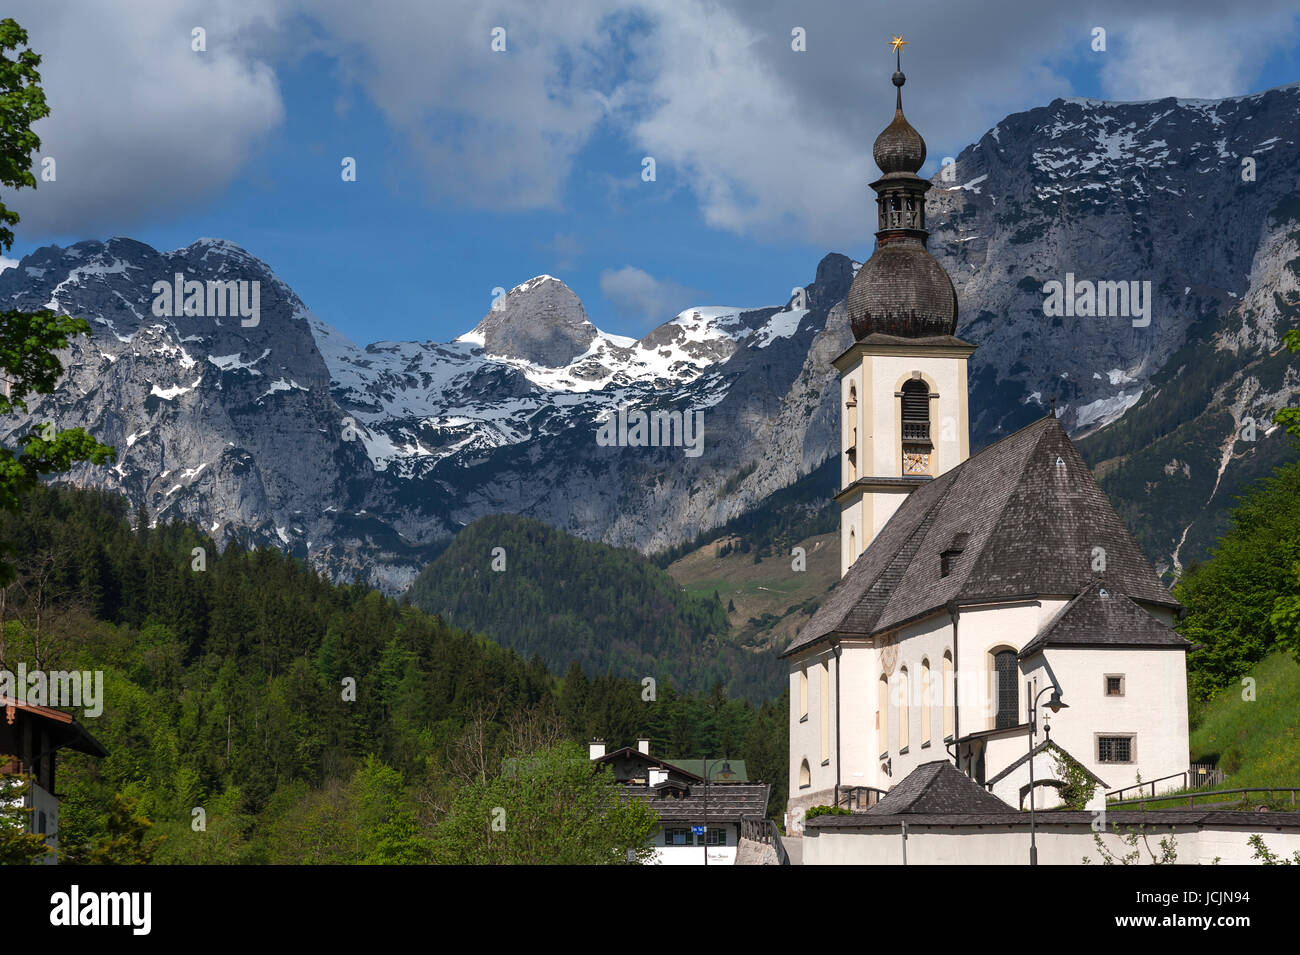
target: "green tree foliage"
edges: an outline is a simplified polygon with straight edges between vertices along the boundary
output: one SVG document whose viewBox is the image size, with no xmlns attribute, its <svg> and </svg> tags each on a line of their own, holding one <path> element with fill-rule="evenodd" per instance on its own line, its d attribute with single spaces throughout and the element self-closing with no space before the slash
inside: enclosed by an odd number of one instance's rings
<svg viewBox="0 0 1300 955">
<path fill-rule="evenodd" d="M 0 184 L 11 188 L 36 187 L 36 180 L 30 169 L 31 155 L 40 148 L 40 140 L 31 128 L 36 121 L 49 115 L 37 68 L 41 61 L 41 57 L 27 47 L 27 33 L 11 17 L 0 21 Z M 0 251 L 8 251 L 15 235 L 9 227 L 18 223 L 19 215 L 0 202 Z M 19 51 L 16 56 L 9 56 L 11 51 Z"/>
<path fill-rule="evenodd" d="M 0 865 L 31 864 L 43 858 L 50 851 L 42 834 L 27 832 L 31 808 L 24 806 L 24 798 L 31 785 L 31 775 L 8 771 L 17 764 L 16 758 L 0 754 Z"/>
<path fill-rule="evenodd" d="M 1193 700 L 1203 700 L 1241 676 L 1268 653 L 1279 646 L 1297 650 L 1291 609 L 1300 590 L 1296 567 L 1300 560 L 1300 460 L 1284 465 L 1244 496 L 1231 515 L 1231 525 L 1208 561 L 1189 569 L 1173 591 L 1188 613 L 1178 628 L 1184 637 L 1201 646 L 1189 654 L 1189 692 Z"/>
<path fill-rule="evenodd" d="M 568 741 L 511 762 L 505 775 L 463 787 L 436 834 L 435 854 L 440 862 L 454 864 L 557 864 L 598 865 L 650 860 L 654 850 L 647 844 L 659 821 L 645 801 L 625 796 L 606 766 L 596 773 L 582 748 Z"/>
<path fill-rule="evenodd" d="M 133 525 L 124 499 L 108 493 L 40 485 L 29 492 L 19 513 L 0 513 L 0 538 L 13 541 L 18 578 L 0 593 L 0 664 L 12 668 L 41 654 L 47 668 L 103 670 L 104 712 L 93 720 L 76 713 L 110 753 L 102 760 L 65 750 L 59 753 L 61 846 L 67 858 L 89 862 L 98 848 L 130 859 L 129 818 L 148 819 L 153 863 L 396 863 L 428 860 L 434 835 L 463 788 L 497 778 L 504 762 L 567 739 L 581 741 L 600 735 L 614 748 L 650 735 L 653 751 L 671 758 L 745 758 L 752 777 L 773 783 L 773 812 L 784 806 L 785 704 L 731 699 L 720 682 L 703 695 L 683 694 L 665 679 L 648 695 L 641 680 L 587 674 L 576 662 L 557 680 L 538 655 L 527 658 L 363 587 L 333 585 L 300 561 L 273 550 L 219 549 L 197 529 L 185 524 Z M 192 570 L 194 547 L 207 549 L 206 571 Z M 194 808 L 203 808 L 207 828 L 194 829 Z M 355 701 L 344 700 L 344 686 L 355 679 Z M 135 801 L 129 816 L 118 809 L 118 798 Z"/>
<path fill-rule="evenodd" d="M 1054 758 L 1056 776 L 1066 784 L 1057 792 L 1064 809 L 1079 811 L 1084 810 L 1096 787 L 1096 781 L 1080 763 L 1063 750 L 1054 749 L 1052 754 Z"/>
<path fill-rule="evenodd" d="M 104 836 L 87 851 L 85 847 L 76 843 L 61 852 L 63 862 L 77 864 L 119 865 L 139 865 L 148 864 L 162 839 L 149 833 L 154 823 L 137 811 L 140 799 L 117 794 L 113 798 L 107 814 Z"/>
<path fill-rule="evenodd" d="M 1295 437 L 1300 438 L 1300 408 L 1285 408 L 1277 411 L 1274 416 L 1274 422 L 1286 429 L 1288 433 Z M 1286 332 L 1283 338 L 1284 345 L 1293 353 L 1300 352 L 1300 329 L 1291 329 Z"/>
<path fill-rule="evenodd" d="M 485 634 L 502 645 L 540 657 L 557 673 L 575 661 L 588 672 L 602 672 L 629 679 L 653 675 L 688 690 L 703 690 L 722 680 L 732 694 L 761 700 L 778 691 L 783 670 L 773 653 L 750 653 L 727 639 L 730 624 L 720 600 L 690 596 L 667 574 L 636 552 L 581 540 L 535 520 L 509 515 L 488 516 L 463 529 L 445 551 L 421 573 L 408 594 L 410 603 L 453 624 Z M 493 569 L 495 549 L 504 549 L 504 569 Z"/>
<path fill-rule="evenodd" d="M 10 309 L 0 312 L 0 371 L 7 389 L 0 397 L 0 417 L 28 410 L 26 399 L 33 394 L 50 395 L 63 369 L 54 352 L 66 348 L 73 335 L 90 333 L 89 323 L 43 309 L 32 313 Z M 29 168 L 32 153 L 40 148 L 40 140 L 31 129 L 32 123 L 50 114 L 39 84 L 39 56 L 26 47 L 28 35 L 13 19 L 0 20 L 0 184 L 14 188 L 35 187 L 35 179 Z M 19 450 L 0 447 L 0 508 L 12 511 L 18 507 L 22 494 L 37 484 L 42 476 L 68 471 L 75 463 L 89 461 L 99 466 L 115 458 L 115 449 L 97 442 L 81 428 L 58 432 L 52 422 L 36 423 L 19 441 Z M 19 220 L 18 214 L 0 201 L 0 252 L 8 251 L 14 239 L 13 227 Z M 0 559 L 0 585 L 12 579 L 13 568 Z"/>
</svg>

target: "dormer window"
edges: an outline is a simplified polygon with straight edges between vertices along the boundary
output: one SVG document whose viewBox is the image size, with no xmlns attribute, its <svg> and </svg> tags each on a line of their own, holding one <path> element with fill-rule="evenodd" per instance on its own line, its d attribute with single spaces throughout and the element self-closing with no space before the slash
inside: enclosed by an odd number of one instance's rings
<svg viewBox="0 0 1300 955">
<path fill-rule="evenodd" d="M 961 532 L 956 534 L 949 546 L 940 555 L 940 576 L 945 577 L 950 574 L 962 552 L 969 537 L 969 532 Z"/>
</svg>

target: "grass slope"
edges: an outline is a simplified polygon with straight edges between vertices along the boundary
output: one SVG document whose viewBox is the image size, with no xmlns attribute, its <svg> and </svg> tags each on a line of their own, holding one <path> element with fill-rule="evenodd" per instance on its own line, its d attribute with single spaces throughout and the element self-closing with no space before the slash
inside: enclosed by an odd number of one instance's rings
<svg viewBox="0 0 1300 955">
<path fill-rule="evenodd" d="M 1247 689 L 1240 685 L 1229 687 L 1194 713 L 1195 727 L 1189 739 L 1193 762 L 1214 761 L 1226 773 L 1222 788 L 1268 786 L 1300 787 L 1300 664 L 1287 653 L 1275 652 L 1262 660 L 1249 675 L 1255 681 L 1254 700 L 1242 699 Z"/>
<path fill-rule="evenodd" d="M 705 545 L 677 560 L 667 570 L 690 594 L 702 597 L 718 592 L 722 604 L 729 609 L 729 621 L 736 634 L 736 642 L 745 647 L 771 647 L 781 651 L 804 624 L 839 577 L 838 531 L 801 540 L 795 546 L 802 547 L 806 556 L 805 570 L 795 572 L 790 554 L 769 556 L 755 562 L 756 549 L 741 550 L 745 542 L 740 537 L 728 537 Z"/>
</svg>

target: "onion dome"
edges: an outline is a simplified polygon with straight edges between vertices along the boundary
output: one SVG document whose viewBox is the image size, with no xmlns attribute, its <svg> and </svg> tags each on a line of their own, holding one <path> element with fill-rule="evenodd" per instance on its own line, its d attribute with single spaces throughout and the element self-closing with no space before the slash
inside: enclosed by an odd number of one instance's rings
<svg viewBox="0 0 1300 955">
<path fill-rule="evenodd" d="M 873 147 L 874 160 L 883 173 L 887 174 L 898 172 L 917 173 L 923 165 L 926 157 L 926 146 L 922 137 L 905 118 L 901 103 L 901 88 L 905 82 L 905 75 L 899 70 L 894 73 L 892 80 L 897 89 L 896 112 L 893 121 L 878 135 Z"/>
<path fill-rule="evenodd" d="M 906 80 L 901 68 L 901 56 L 892 80 L 897 89 L 895 118 L 874 142 L 873 155 L 884 176 L 870 185 L 877 194 L 878 216 L 877 246 L 870 259 L 859 269 L 846 299 L 853 332 L 858 341 L 875 332 L 906 337 L 948 336 L 956 333 L 958 308 L 955 289 L 948 274 L 927 249 L 928 233 L 925 227 L 925 194 L 932 184 L 916 175 L 926 159 L 924 138 L 906 121 L 901 104 L 901 89 Z M 901 36 L 895 40 L 896 51 L 901 42 Z"/>
</svg>

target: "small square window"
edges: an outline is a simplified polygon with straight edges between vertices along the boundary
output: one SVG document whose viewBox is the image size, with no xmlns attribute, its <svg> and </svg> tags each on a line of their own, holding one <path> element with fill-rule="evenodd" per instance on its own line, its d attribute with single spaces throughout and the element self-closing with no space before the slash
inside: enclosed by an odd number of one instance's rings
<svg viewBox="0 0 1300 955">
<path fill-rule="evenodd" d="M 1124 675 L 1121 674 L 1117 675 L 1113 674 L 1105 676 L 1105 695 L 1109 697 L 1121 697 L 1125 695 L 1125 682 Z"/>
<path fill-rule="evenodd" d="M 1130 736 L 1097 736 L 1098 762 L 1103 763 L 1133 763 L 1134 737 Z"/>
</svg>

